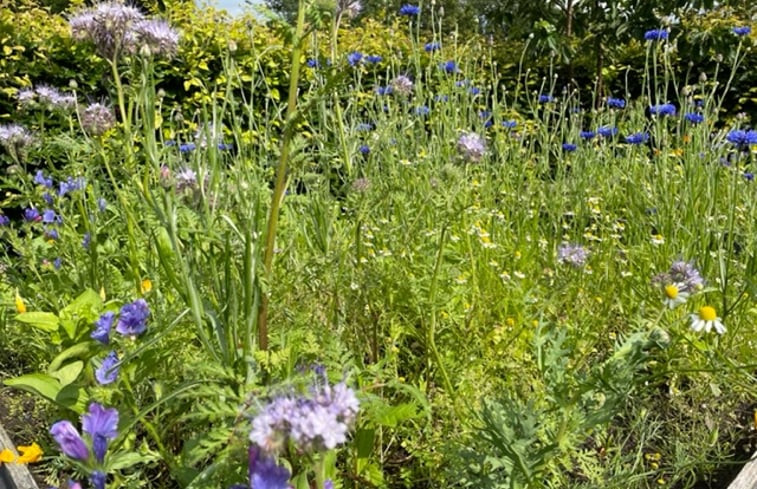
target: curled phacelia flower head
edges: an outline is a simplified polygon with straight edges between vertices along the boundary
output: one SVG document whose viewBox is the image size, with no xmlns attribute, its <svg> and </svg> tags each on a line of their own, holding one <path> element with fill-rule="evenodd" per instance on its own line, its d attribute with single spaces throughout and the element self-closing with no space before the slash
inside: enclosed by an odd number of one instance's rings
<svg viewBox="0 0 757 489">
<path fill-rule="evenodd" d="M 85 132 L 92 136 L 100 136 L 112 128 L 116 122 L 115 117 L 111 109 L 104 105 L 99 103 L 93 103 L 86 107 L 82 112 L 80 116 L 81 124 Z"/>
<path fill-rule="evenodd" d="M 17 124 L 0 125 L 0 145 L 4 147 L 9 151 L 16 153 L 31 145 L 35 141 L 29 130 L 22 126 Z"/>
<path fill-rule="evenodd" d="M 135 33 L 142 52 L 149 52 L 151 55 L 169 58 L 173 57 L 178 51 L 179 33 L 164 20 L 158 19 L 146 19 L 135 23 L 134 28 Z"/>
</svg>

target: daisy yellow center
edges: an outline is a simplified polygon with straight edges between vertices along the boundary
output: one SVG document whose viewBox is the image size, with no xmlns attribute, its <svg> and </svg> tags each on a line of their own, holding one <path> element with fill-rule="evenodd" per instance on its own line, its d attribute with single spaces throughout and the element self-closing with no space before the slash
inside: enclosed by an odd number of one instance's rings
<svg viewBox="0 0 757 489">
<path fill-rule="evenodd" d="M 699 316 L 701 320 L 708 321 L 712 321 L 716 320 L 717 316 L 716 310 L 710 306 L 704 306 L 699 309 Z"/>
<path fill-rule="evenodd" d="M 679 288 L 674 285 L 666 285 L 664 288 L 665 295 L 670 299 L 675 299 L 678 297 L 679 293 Z"/>
</svg>

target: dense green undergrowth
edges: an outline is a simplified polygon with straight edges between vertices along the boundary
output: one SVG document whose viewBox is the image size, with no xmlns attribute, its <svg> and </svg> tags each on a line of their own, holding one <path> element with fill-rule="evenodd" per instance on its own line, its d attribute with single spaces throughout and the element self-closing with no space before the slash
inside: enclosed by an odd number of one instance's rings
<svg viewBox="0 0 757 489">
<path fill-rule="evenodd" d="M 3 125 L 2 294 L 0 365 L 7 388 L 25 389 L 47 404 L 50 419 L 36 426 L 37 440 L 46 454 L 38 470 L 50 483 L 66 487 L 67 477 L 113 488 L 229 487 L 255 477 L 277 479 L 266 460 L 288 469 L 294 488 L 398 487 L 575 488 L 725 487 L 732 470 L 755 449 L 754 333 L 757 316 L 757 189 L 753 180 L 757 137 L 747 116 L 732 117 L 730 88 L 754 62 L 751 37 L 726 29 L 728 57 L 704 74 L 681 78 L 682 66 L 659 31 L 636 45 L 640 94 L 632 99 L 622 83 L 610 95 L 583 96 L 559 78 L 533 76 L 530 57 L 515 53 L 512 78 L 499 73 L 491 46 L 473 41 L 456 43 L 444 28 L 426 38 L 412 15 L 383 28 L 370 20 L 340 32 L 341 13 L 310 5 L 297 27 L 217 22 L 212 12 L 174 12 L 170 18 L 185 30 L 177 47 L 143 39 L 138 46 L 76 43 L 65 19 L 30 9 L 11 33 L 20 37 L 27 18 L 47 17 L 46 27 L 35 34 L 52 66 L 46 79 L 16 48 L 1 62 L 19 68 L 4 86 L 8 121 L 22 122 L 29 132 Z M 102 455 L 85 425 L 87 457 L 56 422 L 91 416 L 95 405 L 118 410 L 118 421 Z M 304 409 L 333 410 L 340 406 L 333 425 L 299 425 Z M 260 436 L 261 422 L 287 412 L 269 438 Z M 57 100 L 38 88 L 42 81 L 61 86 Z"/>
</svg>

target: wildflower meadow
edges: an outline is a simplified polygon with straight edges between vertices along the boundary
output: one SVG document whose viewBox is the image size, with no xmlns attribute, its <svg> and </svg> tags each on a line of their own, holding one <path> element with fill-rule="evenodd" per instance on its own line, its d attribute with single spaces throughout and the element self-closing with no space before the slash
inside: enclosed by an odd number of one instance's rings
<svg viewBox="0 0 757 489">
<path fill-rule="evenodd" d="M 749 2 L 681 3 L 673 10 L 625 18 L 603 2 L 561 2 L 568 24 L 506 19 L 511 38 L 494 19 L 495 7 L 475 13 L 475 26 L 465 30 L 461 18 L 474 2 L 371 3 L 347 0 L 268 2 L 278 9 L 234 17 L 180 0 L 23 2 L 0 6 L 0 70 L 0 424 L 15 444 L 0 451 L 0 469 L 24 464 L 42 489 L 100 489 L 628 488 L 725 489 L 757 450 L 757 181 L 756 9 Z"/>
</svg>

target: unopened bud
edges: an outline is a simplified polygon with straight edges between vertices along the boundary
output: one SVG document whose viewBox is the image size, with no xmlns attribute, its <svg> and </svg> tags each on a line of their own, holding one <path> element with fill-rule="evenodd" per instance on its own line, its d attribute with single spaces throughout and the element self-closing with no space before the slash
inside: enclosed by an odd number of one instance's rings
<svg viewBox="0 0 757 489">
<path fill-rule="evenodd" d="M 706 82 L 708 78 L 706 74 L 707 73 L 702 72 L 701 74 L 700 72 L 699 79 L 700 83 L 704 83 Z"/>
</svg>

